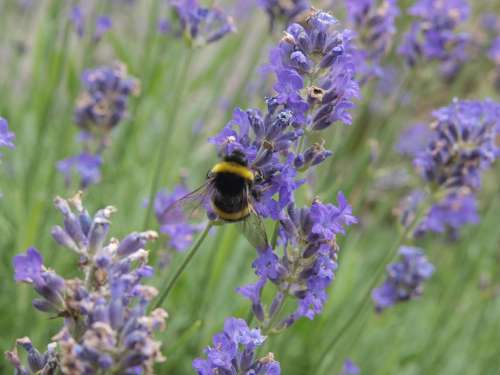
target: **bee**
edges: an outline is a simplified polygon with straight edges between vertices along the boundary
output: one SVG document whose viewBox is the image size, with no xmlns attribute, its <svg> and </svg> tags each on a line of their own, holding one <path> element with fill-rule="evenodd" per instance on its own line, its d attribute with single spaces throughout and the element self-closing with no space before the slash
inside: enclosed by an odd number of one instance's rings
<svg viewBox="0 0 500 375">
<path fill-rule="evenodd" d="M 216 217 L 211 219 L 229 223 L 237 223 L 245 236 L 254 247 L 261 249 L 268 247 L 268 241 L 264 225 L 261 218 L 254 208 L 253 202 L 259 197 L 253 188 L 261 177 L 260 172 L 249 167 L 245 155 L 240 151 L 234 151 L 213 166 L 207 175 L 205 183 L 195 190 L 182 197 L 166 209 L 163 215 L 167 216 L 173 212 L 183 212 L 186 217 L 191 218 L 199 211 L 205 209 Z"/>
</svg>

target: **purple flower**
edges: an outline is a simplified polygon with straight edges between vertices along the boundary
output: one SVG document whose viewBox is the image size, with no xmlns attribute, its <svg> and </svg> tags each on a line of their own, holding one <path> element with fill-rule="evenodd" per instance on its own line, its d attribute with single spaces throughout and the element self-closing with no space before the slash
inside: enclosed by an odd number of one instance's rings
<svg viewBox="0 0 500 375">
<path fill-rule="evenodd" d="M 167 208 L 170 208 L 173 203 L 188 193 L 185 187 L 179 184 L 171 193 L 165 190 L 158 192 L 154 204 L 156 216 L 160 226 L 160 231 L 167 235 L 169 247 L 177 251 L 184 251 L 190 246 L 196 233 L 201 230 L 200 226 L 189 224 L 183 211 L 179 209 L 172 209 L 167 211 Z"/>
<path fill-rule="evenodd" d="M 477 203 L 474 195 L 465 191 L 459 191 L 451 193 L 441 200 L 433 205 L 416 230 L 417 235 L 430 231 L 440 233 L 442 233 L 449 229 L 456 232 L 458 229 L 467 224 L 478 224 L 480 219 L 477 210 Z"/>
<path fill-rule="evenodd" d="M 56 197 L 55 204 L 63 216 L 64 227 L 54 226 L 52 233 L 57 243 L 79 254 L 82 277 L 66 280 L 43 267 L 41 255 L 34 249 L 29 249 L 26 253 L 14 257 L 15 280 L 29 282 L 41 297 L 33 300 L 33 306 L 43 312 L 50 313 L 52 317 L 64 317 L 59 333 L 53 339 L 54 343 L 43 355 L 35 349 L 28 338 L 19 339 L 16 343 L 27 351 L 29 367 L 33 373 L 51 373 L 50 369 L 58 368 L 63 373 L 94 373 L 96 369 L 108 372 L 128 374 L 147 373 L 155 363 L 165 360 L 160 351 L 161 343 L 153 339 L 154 332 L 164 329 L 167 313 L 159 308 L 148 313 L 148 303 L 158 294 L 155 288 L 140 284 L 143 279 L 152 275 L 153 269 L 147 265 L 148 252 L 143 248 L 148 240 L 157 238 L 154 232 L 132 233 L 124 238 L 122 242 L 112 238 L 107 244 L 106 239 L 110 224 L 109 217 L 114 210 L 111 206 L 100 210 L 92 217 L 83 206 L 79 194 L 68 200 Z M 16 352 L 12 351 L 7 354 L 10 363 L 19 371 L 24 368 Z M 55 356 L 52 346 L 60 349 Z"/>
<path fill-rule="evenodd" d="M 405 35 L 402 44 L 399 49 L 399 53 L 403 55 L 410 66 L 416 65 L 418 57 L 431 61 L 437 61 L 441 63 L 441 72 L 447 80 L 453 77 L 461 66 L 468 58 L 466 49 L 470 42 L 470 36 L 465 33 L 460 33 L 455 29 L 469 17 L 470 8 L 466 0 L 419 0 L 409 9 L 409 13 L 418 19 L 412 23 L 409 31 Z"/>
<path fill-rule="evenodd" d="M 201 6 L 197 0 L 173 0 L 171 4 L 175 10 L 179 19 L 180 25 L 185 35 L 189 37 L 191 41 L 199 45 L 208 44 L 216 41 L 222 38 L 226 35 L 235 31 L 235 27 L 232 18 L 228 16 L 221 10 L 215 7 L 206 8 Z"/>
<path fill-rule="evenodd" d="M 24 253 L 26 254 L 16 255 L 13 259 L 13 264 L 15 272 L 15 279 L 17 283 L 22 281 L 30 283 L 40 278 L 42 271 L 43 260 L 41 254 L 34 248 L 30 248 Z"/>
<path fill-rule="evenodd" d="M 254 359 L 256 349 L 264 343 L 266 337 L 262 335 L 258 329 L 251 329 L 244 320 L 235 318 L 227 318 L 224 325 L 224 331 L 213 336 L 213 346 L 206 347 L 205 352 L 207 359 L 198 358 L 193 361 L 193 367 L 199 375 L 211 375 L 215 373 L 233 374 L 240 373 L 260 375 L 280 375 L 280 370 L 279 363 L 275 361 L 271 352 L 268 356 L 258 359 Z"/>
<path fill-rule="evenodd" d="M 126 67 L 120 63 L 116 63 L 110 67 L 106 66 L 84 71 L 82 78 L 82 83 L 85 89 L 80 95 L 75 108 L 74 117 L 76 124 L 85 131 L 96 134 L 104 134 L 108 132 L 118 124 L 127 114 L 127 106 L 130 95 L 137 95 L 139 91 L 139 83 L 135 78 L 128 76 Z"/>
<path fill-rule="evenodd" d="M 326 290 L 333 280 L 337 266 L 337 255 L 339 248 L 336 240 L 337 234 L 345 234 L 345 228 L 357 222 L 343 194 L 338 193 L 338 206 L 331 204 L 324 204 L 316 200 L 310 207 L 298 209 L 291 205 L 287 208 L 287 213 L 280 222 L 279 237 L 279 242 L 284 248 L 284 255 L 280 257 L 277 252 L 270 248 L 260 253 L 252 265 L 259 278 L 258 282 L 238 289 L 239 293 L 251 301 L 253 310 L 258 320 L 262 322 L 269 330 L 286 328 L 302 316 L 312 319 L 321 312 L 328 296 Z M 276 287 L 277 291 L 268 311 L 263 311 L 262 290 L 267 280 L 271 281 Z M 297 308 L 293 313 L 285 317 L 276 318 L 286 297 L 294 297 L 297 301 Z M 271 322 L 276 325 L 270 327 Z"/>
<path fill-rule="evenodd" d="M 474 190 L 480 187 L 481 172 L 489 167 L 498 155 L 499 151 L 495 143 L 496 129 L 500 121 L 500 105 L 491 101 L 461 101 L 455 100 L 450 106 L 439 109 L 432 114 L 437 122 L 433 127 L 433 136 L 426 149 L 414 158 L 414 165 L 423 177 L 430 182 L 446 188 L 456 188 L 465 187 Z"/>
<path fill-rule="evenodd" d="M 112 21 L 110 17 L 105 15 L 101 15 L 97 17 L 95 31 L 93 39 L 96 42 L 100 41 L 104 34 L 111 29 L 112 25 Z"/>
<path fill-rule="evenodd" d="M 83 12 L 80 6 L 77 5 L 72 7 L 70 12 L 69 17 L 74 27 L 77 34 L 80 38 L 83 37 L 85 30 L 85 20 Z"/>
<path fill-rule="evenodd" d="M 389 50 L 394 35 L 396 31 L 395 24 L 395 20 L 399 13 L 399 9 L 395 0 L 346 0 L 348 23 L 356 33 L 355 41 L 358 46 L 356 57 L 360 64 L 359 71 L 361 78 L 361 83 L 372 77 L 380 77 L 383 73 L 381 66 L 381 60 Z"/>
<path fill-rule="evenodd" d="M 15 146 L 13 142 L 15 139 L 15 134 L 9 130 L 8 123 L 4 118 L 0 117 L 0 147 L 5 147 L 13 149 Z"/>
<path fill-rule="evenodd" d="M 70 186 L 74 171 L 80 176 L 80 184 L 81 188 L 85 188 L 92 184 L 96 184 L 100 181 L 101 177 L 102 158 L 98 155 L 94 155 L 84 152 L 79 155 L 67 158 L 58 162 L 57 167 L 58 171 L 64 175 L 66 185 Z"/>
<path fill-rule="evenodd" d="M 359 375 L 360 373 L 360 368 L 353 362 L 349 359 L 346 359 L 343 365 L 340 375 Z"/>
<path fill-rule="evenodd" d="M 270 29 L 273 30 L 277 20 L 287 24 L 294 21 L 311 9 L 311 5 L 309 0 L 293 0 L 289 1 L 275 0 L 258 0 L 258 5 L 265 10 L 269 17 L 270 25 Z"/>
<path fill-rule="evenodd" d="M 265 319 L 263 307 L 261 303 L 261 298 L 262 290 L 267 281 L 266 277 L 261 277 L 256 283 L 237 288 L 236 290 L 239 294 L 248 299 L 252 302 L 252 310 L 255 316 L 259 321 L 263 321 Z"/>
<path fill-rule="evenodd" d="M 434 271 L 434 267 L 427 259 L 422 249 L 402 246 L 399 251 L 401 258 L 399 262 L 390 264 L 387 268 L 387 278 L 381 286 L 373 290 L 372 297 L 378 312 L 382 312 L 385 309 L 397 303 L 403 302 L 417 297 L 421 295 L 423 291 L 423 282 L 431 277 Z"/>
<path fill-rule="evenodd" d="M 338 26 L 337 20 L 327 13 L 320 11 L 314 11 L 303 24 L 294 23 L 289 26 L 279 44 L 271 51 L 269 69 L 276 75 L 276 83 L 274 88 L 277 93 L 276 101 L 292 111 L 296 122 L 302 127 L 317 130 L 322 130 L 339 121 L 345 124 L 351 124 L 351 117 L 349 111 L 354 105 L 352 99 L 359 97 L 359 87 L 354 78 L 355 70 L 353 55 L 354 50 L 351 44 L 352 34 L 349 30 L 341 30 Z M 308 86 L 303 85 L 307 80 Z"/>
</svg>

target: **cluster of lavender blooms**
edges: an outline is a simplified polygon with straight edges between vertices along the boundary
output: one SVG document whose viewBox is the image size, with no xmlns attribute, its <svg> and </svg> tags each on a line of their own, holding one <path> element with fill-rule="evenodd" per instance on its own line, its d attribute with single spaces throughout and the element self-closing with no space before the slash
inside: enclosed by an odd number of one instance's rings
<svg viewBox="0 0 500 375">
<path fill-rule="evenodd" d="M 496 136 L 500 127 L 500 104 L 489 100 L 481 101 L 464 101 L 454 100 L 450 105 L 433 112 L 435 122 L 428 127 L 420 129 L 425 134 L 424 139 L 428 140 L 421 150 L 412 150 L 414 156 L 414 166 L 427 185 L 427 192 L 415 191 L 403 202 L 401 210 L 403 224 L 407 226 L 415 220 L 416 213 L 422 207 L 430 206 L 416 228 L 415 234 L 420 235 L 429 231 L 441 233 L 450 230 L 452 235 L 457 235 L 459 228 L 469 223 L 476 223 L 480 220 L 476 210 L 476 194 L 481 186 L 481 176 L 491 165 L 500 154 L 496 141 Z"/>
<path fill-rule="evenodd" d="M 310 0 L 258 0 L 258 5 L 265 10 L 268 15 L 270 23 L 270 29 L 273 30 L 277 20 L 282 22 L 286 25 L 297 20 L 311 8 Z"/>
<path fill-rule="evenodd" d="M 377 312 L 381 312 L 385 309 L 394 305 L 400 302 L 404 302 L 417 297 L 421 295 L 423 291 L 423 282 L 431 277 L 434 271 L 434 267 L 427 259 L 422 249 L 412 247 L 402 246 L 399 250 L 401 261 L 387 265 L 387 278 L 381 286 L 372 290 L 372 296 Z"/>
<path fill-rule="evenodd" d="M 458 31 L 459 26 L 469 18 L 470 8 L 467 0 L 418 0 L 409 10 L 410 14 L 417 19 L 412 23 L 409 30 L 404 36 L 399 52 L 410 66 L 416 65 L 421 58 L 427 61 L 439 61 L 441 73 L 446 80 L 454 77 L 462 66 L 468 59 L 467 48 L 470 42 L 470 34 Z"/>
<path fill-rule="evenodd" d="M 217 41 L 236 30 L 233 19 L 222 10 L 214 6 L 207 7 L 201 6 L 198 0 L 171 0 L 170 4 L 174 11 L 177 17 L 177 26 L 168 20 L 163 18 L 158 21 L 158 28 L 161 33 L 166 34 L 172 34 L 178 36 L 183 36 L 191 45 L 200 46 L 212 43 Z"/>
<path fill-rule="evenodd" d="M 14 143 L 15 137 L 14 133 L 9 130 L 9 128 L 7 120 L 1 117 L 0 118 L 0 147 L 6 147 L 12 149 L 15 147 Z M 2 156 L 0 153 L 0 157 Z"/>
<path fill-rule="evenodd" d="M 116 210 L 110 206 L 100 210 L 92 217 L 82 204 L 81 194 L 70 199 L 55 198 L 55 205 L 62 214 L 64 225 L 53 227 L 52 234 L 58 244 L 74 252 L 79 256 L 83 278 L 65 279 L 44 265 L 41 254 L 34 247 L 14 257 L 15 281 L 31 284 L 38 295 L 33 301 L 33 306 L 38 310 L 63 319 L 63 324 L 44 353 L 39 352 L 27 337 L 17 340 L 17 345 L 27 351 L 28 367 L 22 364 L 16 348 L 6 354 L 7 359 L 15 368 L 17 374 L 93 374 L 103 372 L 121 374 L 153 374 L 153 364 L 164 360 L 160 350 L 161 343 L 153 338 L 155 332 L 164 329 L 167 313 L 162 309 L 157 309 L 147 314 L 148 303 L 157 295 L 156 289 L 142 284 L 142 279 L 152 275 L 153 269 L 147 265 L 148 253 L 144 248 L 147 242 L 158 238 L 155 232 L 134 232 L 125 237 L 121 242 L 115 239 L 106 240 L 110 225 L 110 215 Z"/>
<path fill-rule="evenodd" d="M 83 149 L 81 153 L 58 162 L 57 168 L 65 177 L 66 185 L 70 184 L 74 171 L 80 176 L 80 187 L 85 188 L 90 185 L 98 183 L 101 177 L 102 153 L 110 143 L 110 133 L 127 115 L 128 100 L 131 95 L 138 95 L 140 89 L 139 82 L 134 78 L 128 75 L 126 67 L 119 62 L 111 66 L 104 66 L 84 71 L 82 78 L 84 90 L 79 96 L 74 113 L 74 121 L 81 130 L 79 138 Z"/>
<path fill-rule="evenodd" d="M 326 288 L 332 283 L 337 265 L 338 246 L 336 240 L 338 234 L 345 234 L 345 227 L 357 222 L 343 194 L 338 194 L 338 205 L 325 204 L 316 199 L 309 207 L 295 208 L 294 191 L 304 182 L 298 175 L 318 165 L 331 155 L 331 151 L 325 149 L 322 143 L 307 145 L 307 135 L 327 128 L 336 122 L 351 124 L 350 110 L 354 105 L 352 100 L 357 97 L 359 88 L 356 81 L 349 30 L 339 30 L 337 20 L 323 11 L 312 10 L 302 23 L 294 23 L 289 26 L 278 46 L 271 51 L 268 69 L 276 76 L 275 95 L 266 99 L 267 111 L 265 115 L 255 109 L 234 111 L 233 118 L 219 134 L 209 140 L 216 145 L 221 156 L 228 156 L 238 152 L 245 156 L 251 169 L 258 171 L 252 194 L 255 198 L 253 205 L 259 214 L 277 221 L 277 242 L 282 249 L 282 255 L 278 255 L 278 247 L 259 248 L 253 267 L 258 278 L 257 282 L 237 289 L 240 294 L 250 300 L 255 318 L 263 334 L 275 333 L 290 326 L 301 317 L 312 319 L 320 313 L 327 298 Z M 220 350 L 214 358 L 235 358 L 235 344 L 228 345 L 218 335 L 213 344 Z M 268 308 L 262 299 L 263 288 L 267 285 L 275 290 L 274 297 Z M 297 300 L 296 310 L 282 312 L 285 301 L 290 297 Z M 209 356 L 207 371 L 223 362 L 211 363 L 210 348 L 207 352 Z M 223 373 L 235 373 L 233 364 L 224 368 Z M 194 362 L 195 369 L 202 368 L 199 361 Z M 268 370 L 265 374 L 279 373 Z"/>
<path fill-rule="evenodd" d="M 336 241 L 338 234 L 345 234 L 345 228 L 357 222 L 348 203 L 342 193 L 338 193 L 338 206 L 331 204 L 324 204 L 317 199 L 309 207 L 297 209 L 292 205 L 288 206 L 286 214 L 280 222 L 279 235 L 279 243 L 283 249 L 283 256 L 278 256 L 276 249 L 269 248 L 260 253 L 252 265 L 259 278 L 257 282 L 237 289 L 239 293 L 251 301 L 254 315 L 264 328 L 266 332 L 276 332 L 288 327 L 301 317 L 312 319 L 322 311 L 323 306 L 327 299 L 326 290 L 333 280 L 337 266 L 339 247 Z M 274 284 L 276 291 L 271 304 L 266 310 L 262 300 L 262 290 L 268 282 Z M 296 309 L 284 317 L 280 316 L 284 302 L 289 296 L 298 300 Z"/>
<path fill-rule="evenodd" d="M 251 329 L 244 320 L 235 318 L 227 318 L 225 322 L 223 332 L 216 334 L 213 339 L 213 346 L 206 347 L 205 352 L 207 359 L 197 359 L 193 361 L 193 367 L 199 375 L 228 374 L 280 375 L 280 367 L 279 362 L 275 361 L 272 352 L 259 359 L 255 359 L 256 349 L 264 343 L 266 337 L 262 335 L 259 329 Z"/>
<path fill-rule="evenodd" d="M 86 18 L 84 9 L 80 5 L 76 5 L 71 8 L 69 16 L 70 20 L 74 27 L 75 31 L 80 38 L 84 37 L 86 30 Z M 96 43 L 100 41 L 106 32 L 110 30 L 112 26 L 112 21 L 110 17 L 105 15 L 100 15 L 96 17 L 94 33 L 92 37 L 93 41 Z"/>
<path fill-rule="evenodd" d="M 381 61 L 391 47 L 392 41 L 396 31 L 395 21 L 400 12 L 396 0 L 346 0 L 347 16 L 347 20 L 350 26 L 356 33 L 357 52 L 358 68 L 361 84 L 373 77 L 381 77 L 384 73 L 383 69 L 381 65 Z"/>
</svg>

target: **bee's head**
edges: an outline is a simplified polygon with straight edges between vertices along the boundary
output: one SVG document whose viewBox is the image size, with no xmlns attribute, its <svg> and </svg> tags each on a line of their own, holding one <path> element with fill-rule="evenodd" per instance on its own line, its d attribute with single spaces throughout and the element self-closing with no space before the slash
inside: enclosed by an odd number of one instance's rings
<svg viewBox="0 0 500 375">
<path fill-rule="evenodd" d="M 223 160 L 229 162 L 237 163 L 238 164 L 246 167 L 248 164 L 246 156 L 241 150 L 233 150 L 231 154 L 224 156 Z"/>
</svg>

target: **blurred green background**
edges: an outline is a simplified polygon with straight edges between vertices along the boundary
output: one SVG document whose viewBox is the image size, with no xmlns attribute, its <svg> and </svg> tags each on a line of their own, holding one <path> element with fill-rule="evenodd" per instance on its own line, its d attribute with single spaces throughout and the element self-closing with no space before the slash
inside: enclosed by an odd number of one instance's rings
<svg viewBox="0 0 500 375">
<path fill-rule="evenodd" d="M 88 27 L 99 13 L 112 15 L 113 27 L 98 44 L 93 43 L 90 32 L 82 39 L 77 36 L 67 16 L 72 2 L 60 0 L 39 0 L 26 7 L 21 1 L 0 0 L 0 115 L 8 119 L 10 127 L 16 134 L 16 150 L 5 150 L 1 166 L 0 233 L 0 349 L 9 350 L 17 337 L 28 336 L 42 349 L 61 324 L 32 309 L 33 293 L 28 285 L 14 285 L 11 258 L 31 245 L 43 252 L 45 263 L 65 276 L 77 275 L 77 257 L 59 248 L 50 236 L 50 228 L 61 220 L 51 202 L 56 195 L 72 196 L 77 186 L 67 187 L 55 167 L 56 161 L 80 151 L 76 139 L 78 130 L 71 119 L 83 69 L 121 60 L 141 83 L 141 94 L 132 100 L 128 119 L 114 130 L 112 146 L 104 153 L 103 182 L 89 188 L 85 195 L 86 206 L 93 211 L 111 203 L 119 210 L 113 217 L 112 236 L 118 237 L 143 228 L 146 212 L 142 202 L 148 197 L 158 154 L 163 147 L 166 155 L 159 186 L 171 188 L 185 176 L 191 188 L 202 183 L 209 167 L 217 160 L 214 148 L 206 141 L 228 121 L 235 106 L 263 106 L 262 95 L 269 86 L 257 69 L 265 62 L 270 47 L 281 37 L 282 24 L 271 34 L 265 14 L 253 4 L 243 18 L 236 16 L 237 32 L 216 43 L 190 52 L 183 41 L 157 33 L 157 18 L 170 12 L 162 1 L 88 1 Z M 376 83 L 366 85 L 354 111 L 353 127 L 334 126 L 322 134 L 335 156 L 320 166 L 310 185 L 298 191 L 299 202 L 307 202 L 317 195 L 326 203 L 334 200 L 339 189 L 345 193 L 361 223 L 352 227 L 341 241 L 340 265 L 324 313 L 313 321 L 302 320 L 278 336 L 269 338 L 261 352 L 272 351 L 281 363 L 283 374 L 337 374 L 347 356 L 357 363 L 365 375 L 391 374 L 500 374 L 500 232 L 498 228 L 500 166 L 486 174 L 480 200 L 481 224 L 466 228 L 457 242 L 430 235 L 416 244 L 424 248 L 437 269 L 420 300 L 402 304 L 377 315 L 367 297 L 375 273 L 400 235 L 393 211 L 410 186 L 384 187 L 380 179 L 391 180 L 393 172 L 411 170 L 411 162 L 394 153 L 394 143 L 402 129 L 413 122 L 430 120 L 430 110 L 449 103 L 453 97 L 472 99 L 499 98 L 492 84 L 492 65 L 483 58 L 465 66 L 458 79 L 448 84 L 436 79 L 435 65 L 406 72 L 401 59 L 393 51 L 386 60 L 400 71 L 400 85 L 388 96 L 381 95 Z M 161 337 L 167 362 L 159 367 L 157 373 L 192 374 L 191 361 L 199 356 L 228 316 L 245 317 L 250 305 L 233 290 L 255 279 L 250 265 L 256 253 L 234 227 L 225 225 L 210 236 L 167 300 L 168 327 Z M 169 267 L 149 282 L 160 288 L 167 274 L 183 260 L 183 254 L 175 254 Z M 499 1 L 474 2 L 473 22 L 484 8 L 500 10 Z M 343 12 L 340 1 L 314 2 L 317 7 L 325 5 L 342 20 Z M 236 1 L 217 4 L 238 16 Z M 408 16 L 398 18 L 398 29 L 407 28 Z M 0 358 L 0 374 L 11 371 Z M 400 7 L 405 8 L 412 1 L 401 1 Z M 148 227 L 158 229 L 153 219 Z"/>
</svg>

